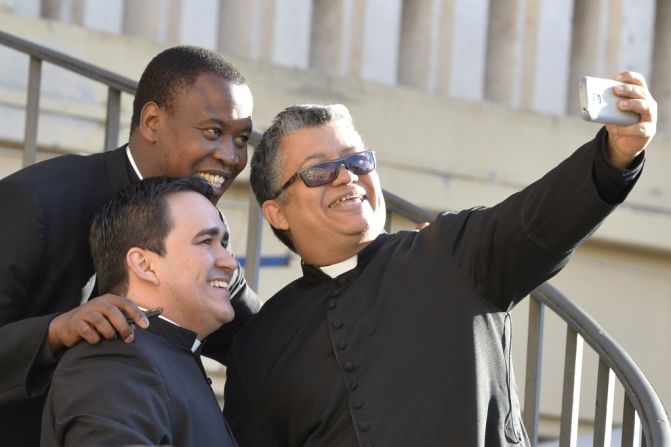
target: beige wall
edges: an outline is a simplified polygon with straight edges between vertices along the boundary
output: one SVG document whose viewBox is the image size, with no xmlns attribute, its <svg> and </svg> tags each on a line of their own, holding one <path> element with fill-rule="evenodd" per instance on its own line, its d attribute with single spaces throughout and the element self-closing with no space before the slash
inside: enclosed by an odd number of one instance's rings
<svg viewBox="0 0 671 447">
<path fill-rule="evenodd" d="M 423 207 L 438 210 L 493 204 L 537 178 L 597 132 L 598 126 L 572 117 L 559 118 L 515 111 L 503 107 L 439 98 L 416 90 L 330 77 L 306 71 L 277 68 L 266 64 L 234 59 L 248 77 L 256 99 L 254 125 L 261 131 L 278 111 L 291 104 L 309 102 L 341 102 L 349 106 L 368 145 L 378 153 L 380 172 L 385 188 Z M 671 380 L 667 377 L 671 361 L 671 242 L 671 185 L 667 172 L 671 163 L 671 141 L 667 135 L 659 135 L 650 147 L 645 174 L 627 202 L 613 214 L 591 241 L 577 252 L 571 264 L 551 282 L 585 309 L 626 348 L 643 369 L 667 405 L 671 403 Z M 51 151 L 97 151 L 102 145 L 102 126 L 105 92 L 101 87 L 87 87 L 83 99 L 76 96 L 82 80 L 73 81 L 66 75 L 45 71 L 43 78 L 46 93 L 42 100 L 39 143 Z M 61 50 L 137 80 L 145 64 L 161 47 L 132 39 L 88 31 L 79 28 L 0 13 L 0 29 Z M 0 68 L 0 134 L 5 149 L 0 151 L 0 176 L 19 167 L 20 151 L 11 148 L 21 140 L 23 92 L 16 82 L 4 82 L 8 76 L 17 77 L 22 72 L 20 57 L 0 49 L 0 61 L 12 60 L 12 70 Z M 549 415 L 559 412 L 564 329 L 549 320 L 548 327 L 557 332 L 547 341 L 542 410 Z M 262 255 L 289 255 L 290 268 L 269 268 L 262 270 L 260 294 L 266 298 L 300 273 L 299 260 L 278 243 L 266 226 Z M 245 174 L 234 189 L 220 203 L 230 221 L 237 253 L 244 252 L 248 195 Z M 515 335 L 518 384 L 522 384 L 525 337 L 525 305 L 515 311 Z M 124 96 L 120 142 L 124 142 L 130 115 L 130 98 Z M 582 415 L 589 419 L 593 410 L 586 406 Z M 582 379 L 586 385 L 594 383 L 593 376 Z M 61 90 L 74 91 L 70 96 L 59 94 Z"/>
</svg>

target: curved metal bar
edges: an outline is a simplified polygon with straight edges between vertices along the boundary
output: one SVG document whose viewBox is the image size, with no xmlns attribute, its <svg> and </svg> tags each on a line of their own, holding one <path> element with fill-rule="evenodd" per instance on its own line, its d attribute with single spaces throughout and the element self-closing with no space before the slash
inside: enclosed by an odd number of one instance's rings
<svg viewBox="0 0 671 447">
<path fill-rule="evenodd" d="M 114 89 L 131 94 L 135 93 L 137 86 L 137 82 L 115 73 L 102 68 L 67 55 L 63 53 L 23 39 L 2 31 L 0 31 L 0 43 L 41 60 L 57 65 L 79 74 L 87 78 L 101 82 Z"/>
<path fill-rule="evenodd" d="M 631 358 L 592 318 L 549 283 L 544 283 L 531 293 L 532 298 L 537 299 L 551 309 L 574 330 L 579 333 L 599 356 L 614 372 L 622 384 L 629 399 L 640 416 L 648 446 L 656 446 L 671 447 L 671 428 L 668 415 L 663 405 L 645 376 Z"/>
</svg>

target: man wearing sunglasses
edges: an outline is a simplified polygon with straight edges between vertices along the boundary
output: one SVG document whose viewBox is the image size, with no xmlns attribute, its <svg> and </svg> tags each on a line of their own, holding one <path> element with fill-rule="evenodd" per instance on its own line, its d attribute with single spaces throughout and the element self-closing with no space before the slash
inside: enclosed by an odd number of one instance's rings
<svg viewBox="0 0 671 447">
<path fill-rule="evenodd" d="M 631 99 L 621 108 L 641 114 L 641 122 L 630 127 L 609 125 L 538 181 L 491 208 L 475 208 L 456 213 L 441 213 L 432 224 L 420 231 L 384 232 L 385 206 L 373 152 L 367 151 L 345 106 L 293 106 L 280 113 L 264 135 L 252 159 L 251 183 L 264 215 L 280 238 L 303 258 L 303 276 L 277 293 L 236 337 L 229 356 L 224 411 L 240 446 L 489 446 L 530 444 L 522 423 L 511 361 L 511 308 L 537 286 L 557 273 L 566 263 L 572 252 L 627 195 L 641 172 L 644 150 L 656 131 L 656 106 L 640 74 L 624 73 L 620 80 L 634 84 L 618 94 Z"/>
</svg>

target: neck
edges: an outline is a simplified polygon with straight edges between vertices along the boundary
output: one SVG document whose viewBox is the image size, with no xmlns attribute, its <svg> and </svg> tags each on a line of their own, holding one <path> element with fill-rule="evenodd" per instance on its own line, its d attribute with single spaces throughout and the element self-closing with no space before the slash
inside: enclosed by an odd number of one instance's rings
<svg viewBox="0 0 671 447">
<path fill-rule="evenodd" d="M 149 143 L 138 135 L 138 131 L 134 131 L 130 138 L 129 143 L 130 151 L 134 161 L 138 169 L 144 178 L 160 175 L 161 174 L 156 172 L 152 156 L 151 158 L 146 156 L 152 152 Z"/>
<path fill-rule="evenodd" d="M 319 246 L 315 251 L 313 247 L 308 247 L 312 250 L 301 250 L 298 246 L 297 249 L 299 254 L 305 263 L 317 266 L 327 266 L 339 263 L 359 254 L 364 248 L 372 242 L 375 238 L 365 239 L 367 240 L 361 240 L 354 244 L 333 244 L 329 247 Z"/>
</svg>

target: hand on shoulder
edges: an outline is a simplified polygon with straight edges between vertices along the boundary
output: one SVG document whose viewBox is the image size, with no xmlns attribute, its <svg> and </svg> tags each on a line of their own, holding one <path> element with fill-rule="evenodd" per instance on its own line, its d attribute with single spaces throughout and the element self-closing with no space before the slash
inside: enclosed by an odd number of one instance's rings
<svg viewBox="0 0 671 447">
<path fill-rule="evenodd" d="M 130 299 L 106 293 L 54 318 L 49 326 L 46 342 L 54 355 L 59 353 L 62 349 L 71 347 L 82 339 L 91 344 L 97 344 L 103 339 L 112 339 L 118 336 L 128 343 L 132 342 L 134 338 L 133 328 L 127 319 L 127 315 L 137 326 L 144 328 L 149 327 L 149 321 L 141 310 Z"/>
</svg>

